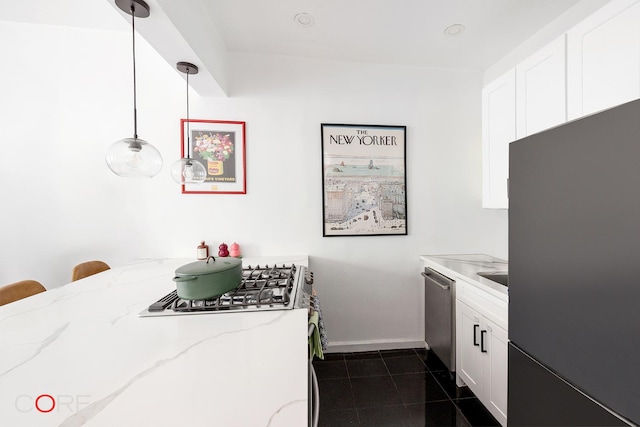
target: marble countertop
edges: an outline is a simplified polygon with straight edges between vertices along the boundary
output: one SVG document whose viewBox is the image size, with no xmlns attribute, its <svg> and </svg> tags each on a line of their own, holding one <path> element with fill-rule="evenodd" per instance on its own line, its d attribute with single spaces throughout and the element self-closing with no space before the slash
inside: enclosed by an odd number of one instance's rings
<svg viewBox="0 0 640 427">
<path fill-rule="evenodd" d="M 0 426 L 171 426 L 176 425 L 209 426 L 306 426 L 307 414 L 308 370 L 307 309 L 277 311 L 140 318 L 137 313 L 175 288 L 172 278 L 177 267 L 195 261 L 191 259 L 165 259 L 145 261 L 112 269 L 94 276 L 0 307 Z M 284 257 L 244 258 L 243 265 L 290 262 L 307 265 L 307 256 Z"/>
<path fill-rule="evenodd" d="M 447 255 L 423 255 L 419 258 L 428 265 L 447 276 L 447 273 L 455 278 L 460 278 L 482 288 L 488 292 L 504 300 L 508 300 L 508 288 L 478 275 L 479 272 L 491 272 L 504 271 L 508 270 L 508 261 L 484 254 L 449 254 Z"/>
</svg>

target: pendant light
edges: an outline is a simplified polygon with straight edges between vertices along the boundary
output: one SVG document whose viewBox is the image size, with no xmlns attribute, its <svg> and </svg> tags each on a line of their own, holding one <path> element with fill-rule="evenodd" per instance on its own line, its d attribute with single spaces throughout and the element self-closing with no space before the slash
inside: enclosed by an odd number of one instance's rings
<svg viewBox="0 0 640 427">
<path fill-rule="evenodd" d="M 135 17 L 145 18 L 150 15 L 149 6 L 142 0 L 115 0 L 116 5 L 122 10 L 131 16 L 133 56 L 133 95 L 134 131 L 133 138 L 125 138 L 114 143 L 107 151 L 106 160 L 108 166 L 117 176 L 136 178 L 150 178 L 158 174 L 163 163 L 161 154 L 154 146 L 138 137 L 137 130 L 136 77 L 135 54 Z"/>
<path fill-rule="evenodd" d="M 187 143 L 186 156 L 174 162 L 171 171 L 173 179 L 179 184 L 199 184 L 205 181 L 207 175 L 207 171 L 202 163 L 196 160 L 190 158 L 191 149 L 190 142 L 191 133 L 190 132 L 189 109 L 189 75 L 198 73 L 198 67 L 188 62 L 177 62 L 177 69 L 186 74 L 186 107 Z"/>
</svg>

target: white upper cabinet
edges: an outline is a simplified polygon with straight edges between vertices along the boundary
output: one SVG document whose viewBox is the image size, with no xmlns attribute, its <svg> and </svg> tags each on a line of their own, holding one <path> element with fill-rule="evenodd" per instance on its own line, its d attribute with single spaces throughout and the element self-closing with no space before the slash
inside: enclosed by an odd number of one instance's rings
<svg viewBox="0 0 640 427">
<path fill-rule="evenodd" d="M 483 208 L 508 208 L 508 148 L 510 142 L 578 118 L 640 98 L 640 0 L 613 0 L 585 19 L 554 41 L 527 58 L 507 73 L 485 86 L 482 93 L 483 136 Z"/>
<path fill-rule="evenodd" d="M 482 96 L 483 158 L 483 208 L 508 208 L 507 189 L 508 167 L 508 144 L 516 139 L 515 80 L 515 69 L 513 69 L 483 88 Z"/>
<path fill-rule="evenodd" d="M 568 100 L 568 116 L 570 120 L 640 98 L 640 3 L 636 0 L 614 0 L 570 30 L 567 34 Z"/>
<path fill-rule="evenodd" d="M 566 98 L 566 37 L 563 35 L 526 59 L 516 66 L 516 135 L 518 139 L 563 123 L 567 121 Z"/>
</svg>

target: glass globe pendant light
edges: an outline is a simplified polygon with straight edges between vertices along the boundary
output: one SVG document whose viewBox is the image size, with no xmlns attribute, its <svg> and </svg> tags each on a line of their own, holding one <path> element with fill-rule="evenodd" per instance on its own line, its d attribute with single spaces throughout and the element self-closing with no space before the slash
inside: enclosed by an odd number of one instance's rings
<svg viewBox="0 0 640 427">
<path fill-rule="evenodd" d="M 203 164 L 196 160 L 191 159 L 190 154 L 191 150 L 190 141 L 191 134 L 190 132 L 189 109 L 189 75 L 198 73 L 198 67 L 188 62 L 177 62 L 177 69 L 186 74 L 186 84 L 187 88 L 186 93 L 187 106 L 186 110 L 187 140 L 186 156 L 174 162 L 171 171 L 173 179 L 179 184 L 199 184 L 204 182 L 207 176 L 207 172 Z"/>
<path fill-rule="evenodd" d="M 115 0 L 116 5 L 125 12 L 131 15 L 133 56 L 133 93 L 134 131 L 133 138 L 125 138 L 112 144 L 106 154 L 106 162 L 109 168 L 118 176 L 136 178 L 151 178 L 159 173 L 163 163 L 161 154 L 154 146 L 138 137 L 137 132 L 137 114 L 135 48 L 135 17 L 145 18 L 150 15 L 149 6 L 142 0 Z"/>
</svg>

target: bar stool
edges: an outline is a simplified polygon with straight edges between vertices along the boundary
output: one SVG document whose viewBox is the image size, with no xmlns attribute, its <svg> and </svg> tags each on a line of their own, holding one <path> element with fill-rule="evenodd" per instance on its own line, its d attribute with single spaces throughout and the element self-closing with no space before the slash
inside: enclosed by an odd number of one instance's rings
<svg viewBox="0 0 640 427">
<path fill-rule="evenodd" d="M 95 260 L 81 263 L 75 266 L 72 271 L 72 282 L 110 269 L 109 265 L 99 260 Z"/>
<path fill-rule="evenodd" d="M 34 280 L 24 280 L 0 287 L 0 306 L 40 293 L 46 291 L 46 288 L 38 282 Z"/>
</svg>

